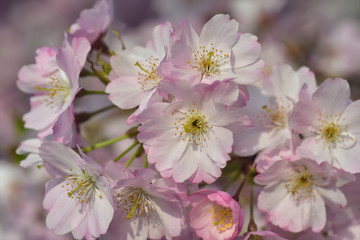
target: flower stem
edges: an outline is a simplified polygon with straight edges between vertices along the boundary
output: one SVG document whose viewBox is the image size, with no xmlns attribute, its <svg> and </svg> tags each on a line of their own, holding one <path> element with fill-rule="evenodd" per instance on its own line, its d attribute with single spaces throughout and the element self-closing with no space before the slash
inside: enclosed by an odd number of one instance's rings
<svg viewBox="0 0 360 240">
<path fill-rule="evenodd" d="M 236 192 L 233 196 L 233 198 L 237 201 L 239 201 L 239 196 L 244 186 L 247 181 L 252 179 L 254 174 L 254 170 L 255 171 L 252 167 L 250 167 L 247 172 L 244 178 L 241 183 Z"/>
<path fill-rule="evenodd" d="M 146 155 L 144 166 L 144 168 L 148 168 L 149 163 L 148 162 L 148 155 Z"/>
<path fill-rule="evenodd" d="M 250 218 L 248 226 L 248 231 L 251 232 L 258 230 L 254 220 L 254 189 L 253 191 L 254 183 L 254 178 L 252 177 L 250 181 Z"/>
<path fill-rule="evenodd" d="M 83 88 L 77 93 L 76 97 L 82 97 L 86 95 L 102 94 L 108 94 L 103 91 L 99 91 L 87 90 Z"/>
<path fill-rule="evenodd" d="M 80 77 L 92 76 L 96 76 L 96 74 L 84 68 L 83 68 L 80 74 Z"/>
<path fill-rule="evenodd" d="M 140 144 L 140 145 L 136 150 L 134 153 L 129 159 L 125 165 L 125 167 L 129 167 L 135 158 L 138 157 L 141 152 L 142 152 L 143 148 L 142 144 Z"/>
<path fill-rule="evenodd" d="M 111 31 L 117 36 L 122 46 L 122 50 L 125 50 L 126 48 L 122 38 L 121 37 L 119 33 L 115 30 Z"/>
<path fill-rule="evenodd" d="M 95 63 L 88 58 L 87 61 L 88 62 L 90 63 L 90 67 L 93 72 L 105 86 L 111 81 L 108 78 L 108 77 L 104 72 L 96 70 L 95 67 Z"/>
<path fill-rule="evenodd" d="M 87 153 L 96 149 L 110 145 L 122 140 L 126 139 L 132 136 L 130 135 L 123 135 L 123 136 L 102 142 L 98 143 L 94 145 L 82 148 L 82 151 L 85 153 Z"/>
<path fill-rule="evenodd" d="M 114 159 L 114 162 L 116 162 L 129 152 L 140 143 L 136 140 L 135 140 L 133 144 L 118 156 Z"/>
</svg>

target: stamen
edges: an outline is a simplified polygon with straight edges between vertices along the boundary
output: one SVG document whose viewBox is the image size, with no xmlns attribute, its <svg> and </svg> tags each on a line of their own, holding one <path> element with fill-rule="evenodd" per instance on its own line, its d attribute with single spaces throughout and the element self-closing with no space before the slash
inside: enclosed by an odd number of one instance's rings
<svg viewBox="0 0 360 240">
<path fill-rule="evenodd" d="M 179 136 L 182 141 L 192 142 L 196 145 L 201 145 L 205 143 L 208 135 L 208 132 L 212 127 L 208 124 L 206 116 L 200 112 L 200 109 L 195 107 L 191 108 L 184 112 L 177 109 L 173 111 L 173 115 L 175 112 L 179 113 L 174 124 L 177 133 L 173 134 L 176 136 Z"/>
<path fill-rule="evenodd" d="M 221 74 L 220 68 L 228 62 L 229 55 L 228 53 L 224 54 L 222 50 L 215 49 L 211 43 L 211 46 L 209 50 L 204 47 L 206 46 L 200 46 L 197 50 L 193 50 L 192 53 L 192 60 L 187 63 L 193 68 L 191 69 L 198 69 L 202 74 L 202 76 L 207 76 L 217 75 Z"/>
<path fill-rule="evenodd" d="M 150 58 L 146 59 L 144 63 L 140 64 L 138 60 L 135 64 L 135 66 L 139 68 L 140 70 L 138 73 L 139 77 L 138 78 L 138 84 L 142 85 L 142 90 L 149 90 L 154 88 L 158 85 L 162 78 L 158 75 L 157 70 L 157 68 L 160 63 L 160 62 L 159 58 L 154 58 L 152 55 Z"/>
<path fill-rule="evenodd" d="M 315 140 L 316 142 L 320 140 L 325 140 L 329 144 L 328 149 L 335 148 L 339 145 L 343 147 L 351 147 L 355 142 L 355 138 L 348 133 L 347 124 L 344 123 L 345 119 L 341 117 L 341 113 L 333 115 L 328 115 L 324 116 L 320 113 L 318 116 L 319 125 L 318 126 L 318 131 L 314 133 L 316 134 Z"/>
<path fill-rule="evenodd" d="M 155 206 L 154 205 L 148 195 L 140 188 L 139 188 L 128 187 L 123 190 L 121 194 L 119 193 L 118 192 L 117 199 L 117 204 L 118 208 L 121 208 L 122 213 L 126 214 L 126 219 L 130 219 L 135 216 L 139 217 L 142 216 L 150 217 L 150 215 L 151 211 L 156 212 Z"/>
<path fill-rule="evenodd" d="M 64 184 L 62 187 L 68 186 L 67 187 L 68 196 L 72 199 L 77 199 L 79 203 L 87 203 L 89 199 L 93 197 L 94 195 L 95 194 L 102 198 L 101 194 L 96 185 L 96 183 L 92 176 L 88 175 L 85 171 L 83 171 L 83 175 L 79 175 L 75 176 L 74 175 L 66 176 L 64 180 Z"/>
<path fill-rule="evenodd" d="M 265 105 L 261 107 L 266 111 L 260 114 L 260 116 L 258 116 L 260 125 L 264 127 L 272 129 L 281 128 L 286 128 L 288 124 L 288 116 L 293 106 L 289 101 L 281 97 L 274 97 L 273 101 L 271 101 L 270 106 Z"/>
<path fill-rule="evenodd" d="M 293 173 L 287 172 L 287 175 L 291 175 L 285 181 L 285 186 L 289 194 L 290 192 L 292 196 L 296 198 L 296 200 L 305 199 L 310 199 L 314 197 L 313 190 L 314 181 L 312 176 L 305 165 L 295 165 L 295 170 L 297 170 Z"/>
<path fill-rule="evenodd" d="M 59 70 L 49 76 L 49 81 L 44 87 L 36 86 L 35 85 L 35 90 L 41 91 L 45 93 L 48 97 L 45 101 L 49 103 L 51 105 L 55 103 L 55 102 L 59 103 L 63 102 L 64 103 L 68 100 L 71 91 L 69 81 L 66 76 L 62 71 L 63 70 Z"/>
<path fill-rule="evenodd" d="M 227 208 L 216 204 L 210 209 L 209 213 L 213 213 L 212 217 L 213 221 L 213 224 L 217 227 L 219 231 L 224 231 L 232 227 L 233 225 L 232 212 L 231 208 Z"/>
</svg>

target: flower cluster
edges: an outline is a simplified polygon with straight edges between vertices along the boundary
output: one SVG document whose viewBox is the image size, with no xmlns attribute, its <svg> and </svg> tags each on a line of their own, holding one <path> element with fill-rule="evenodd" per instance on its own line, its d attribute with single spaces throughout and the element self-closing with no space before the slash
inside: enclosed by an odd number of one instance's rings
<svg viewBox="0 0 360 240">
<path fill-rule="evenodd" d="M 347 194 L 342 190 L 343 186 L 356 180 L 355 174 L 360 172 L 359 158 L 360 154 L 360 101 L 351 101 L 349 83 L 342 78 L 328 79 L 318 86 L 314 75 L 307 66 L 295 70 L 288 64 L 275 65 L 269 74 L 264 73 L 265 63 L 260 57 L 261 47 L 254 34 L 238 32 L 239 23 L 228 15 L 218 14 L 205 23 L 198 33 L 186 19 L 175 26 L 168 21 L 153 28 L 152 37 L 145 46 L 125 47 L 119 33 L 115 32 L 122 44 L 122 49 L 112 48 L 104 40 L 113 16 L 112 0 L 98 0 L 93 8 L 83 11 L 77 21 L 68 30 L 60 47 L 42 47 L 36 51 L 35 64 L 23 66 L 19 71 L 17 84 L 20 90 L 34 95 L 30 98 L 31 110 L 23 116 L 25 127 L 37 131 L 37 137 L 23 141 L 16 152 L 29 154 L 21 163 L 22 167 L 43 166 L 52 178 L 47 184 L 43 205 L 48 212 L 46 219 L 47 227 L 60 235 L 70 233 L 77 239 L 198 239 L 295 239 L 283 233 L 330 234 L 339 230 L 333 212 L 349 215 L 343 209 L 347 204 Z M 111 109 L 116 111 L 114 115 L 117 127 L 111 130 L 115 138 L 95 143 L 84 133 L 83 123 L 91 120 L 93 116 Z M 94 111 L 78 111 L 79 106 L 98 105 L 101 100 L 106 104 Z M 90 90 L 89 78 L 97 79 L 104 85 L 95 90 Z M 257 231 L 261 220 L 267 231 Z M 86 100 L 90 95 L 99 97 L 94 101 Z M 258 211 L 260 220 L 254 217 L 254 210 Z M 248 207 L 250 217 L 242 210 Z M 227 191 L 230 186 L 235 190 Z M 111 145 L 115 148 L 104 148 Z"/>
</svg>

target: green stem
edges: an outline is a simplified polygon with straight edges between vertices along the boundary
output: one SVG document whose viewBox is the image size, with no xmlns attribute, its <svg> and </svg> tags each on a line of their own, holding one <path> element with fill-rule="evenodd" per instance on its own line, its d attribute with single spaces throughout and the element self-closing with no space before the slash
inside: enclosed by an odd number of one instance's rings
<svg viewBox="0 0 360 240">
<path fill-rule="evenodd" d="M 83 68 L 80 74 L 80 77 L 92 76 L 96 76 L 96 74 L 92 72 L 87 70 L 87 69 L 84 68 L 84 70 Z"/>
<path fill-rule="evenodd" d="M 76 97 L 82 97 L 86 95 L 95 95 L 93 94 L 101 95 L 108 94 L 103 91 L 99 91 L 87 90 L 83 88 L 83 89 L 80 90 L 76 95 Z"/>
<path fill-rule="evenodd" d="M 122 46 L 122 50 L 125 50 L 126 48 L 122 38 L 121 37 L 119 33 L 115 30 L 111 31 L 117 36 L 120 41 L 120 42 Z"/>
<path fill-rule="evenodd" d="M 140 143 L 136 140 L 135 140 L 133 144 L 122 153 L 117 157 L 114 159 L 114 162 L 116 162 L 129 152 Z"/>
<path fill-rule="evenodd" d="M 89 59 L 86 60 L 90 63 L 90 67 L 91 69 L 94 73 L 105 86 L 110 82 L 110 81 L 105 73 L 97 70 L 95 69 L 94 62 Z"/>
<path fill-rule="evenodd" d="M 144 168 L 148 168 L 149 163 L 148 162 L 148 155 L 146 155 L 145 159 Z"/>
<path fill-rule="evenodd" d="M 89 90 L 81 89 L 83 90 L 85 94 L 108 94 L 104 91 L 101 91 Z"/>
<path fill-rule="evenodd" d="M 247 180 L 249 180 L 250 177 L 254 174 L 254 170 L 252 170 L 252 167 L 250 167 L 247 172 L 244 178 L 241 183 L 236 192 L 233 196 L 233 198 L 237 201 L 239 201 L 239 196 Z"/>
<path fill-rule="evenodd" d="M 254 221 L 254 193 L 253 188 L 254 184 L 253 180 L 251 180 L 250 185 L 250 221 Z"/>
<path fill-rule="evenodd" d="M 249 222 L 248 229 L 249 232 L 256 231 L 257 229 L 257 227 L 255 223 L 254 216 L 254 183 L 253 176 L 250 181 L 250 218 Z"/>
<path fill-rule="evenodd" d="M 125 167 L 129 167 L 133 161 L 139 154 L 142 150 L 143 147 L 141 143 L 140 145 L 134 153 L 129 159 L 125 165 Z"/>
<path fill-rule="evenodd" d="M 82 149 L 83 153 L 87 153 L 96 149 L 110 145 L 122 140 L 126 139 L 132 136 L 130 135 L 123 135 L 123 136 L 102 142 L 98 143 L 94 145 L 83 148 Z"/>
</svg>

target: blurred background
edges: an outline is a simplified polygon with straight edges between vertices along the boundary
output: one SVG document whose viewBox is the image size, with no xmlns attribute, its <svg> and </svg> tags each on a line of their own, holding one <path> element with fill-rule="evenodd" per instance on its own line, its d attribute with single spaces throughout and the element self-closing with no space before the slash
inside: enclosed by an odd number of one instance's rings
<svg viewBox="0 0 360 240">
<path fill-rule="evenodd" d="M 165 21 L 171 21 L 175 27 L 182 19 L 189 19 L 195 29 L 200 30 L 205 22 L 216 13 L 227 13 L 240 23 L 239 31 L 255 34 L 262 46 L 262 57 L 267 64 L 264 70 L 267 75 L 275 64 L 288 63 L 295 69 L 306 65 L 314 72 L 319 83 L 327 78 L 341 77 L 350 81 L 353 100 L 360 99 L 360 0 L 314 0 L 310 1 L 298 0 L 133 0 L 114 0 L 114 20 L 105 39 L 111 50 L 121 49 L 120 43 L 110 30 L 116 30 L 121 34 L 127 47 L 146 43 L 151 37 L 152 30 L 155 25 Z M 34 132 L 24 129 L 22 119 L 23 114 L 29 111 L 29 96 L 19 91 L 16 86 L 17 73 L 22 65 L 34 63 L 35 49 L 44 46 L 59 46 L 64 37 L 64 32 L 78 17 L 82 9 L 90 8 L 95 1 L 85 0 L 0 0 L 0 148 L 0 239 L 69 239 L 69 236 L 56 236 L 46 229 L 41 202 L 44 194 L 44 185 L 48 178 L 45 172 L 40 169 L 22 169 L 18 164 L 24 156 L 17 156 L 14 152 L 22 140 L 35 136 Z"/>
</svg>

